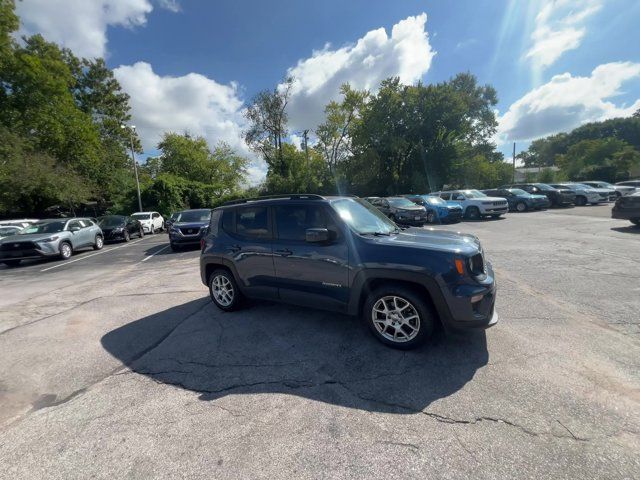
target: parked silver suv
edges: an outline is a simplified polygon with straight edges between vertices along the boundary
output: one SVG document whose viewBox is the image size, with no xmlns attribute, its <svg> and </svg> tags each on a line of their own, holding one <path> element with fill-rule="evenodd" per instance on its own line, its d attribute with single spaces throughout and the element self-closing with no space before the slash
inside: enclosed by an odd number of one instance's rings
<svg viewBox="0 0 640 480">
<path fill-rule="evenodd" d="M 25 228 L 16 235 L 6 237 L 0 240 L 0 262 L 4 263 L 9 266 L 17 266 L 22 260 L 44 258 L 57 256 L 63 259 L 69 259 L 76 250 L 89 247 L 98 250 L 103 249 L 103 231 L 89 218 L 69 218 L 67 219 L 51 219 L 39 221 Z"/>
</svg>

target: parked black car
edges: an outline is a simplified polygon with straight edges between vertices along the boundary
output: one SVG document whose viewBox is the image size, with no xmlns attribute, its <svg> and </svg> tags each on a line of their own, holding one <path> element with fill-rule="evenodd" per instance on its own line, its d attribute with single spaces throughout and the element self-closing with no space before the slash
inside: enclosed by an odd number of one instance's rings
<svg viewBox="0 0 640 480">
<path fill-rule="evenodd" d="M 547 184 L 541 183 L 520 183 L 518 184 L 507 185 L 499 187 L 501 189 L 517 188 L 526 191 L 527 193 L 534 194 L 545 195 L 551 203 L 551 206 L 569 206 L 575 203 L 575 199 L 576 195 L 575 192 L 567 188 L 563 189 L 557 189 Z"/>
<path fill-rule="evenodd" d="M 103 232 L 105 241 L 123 241 L 128 242 L 131 238 L 136 236 L 140 238 L 144 238 L 144 231 L 141 223 L 134 218 L 128 216 L 114 215 L 105 215 L 97 218 L 97 222 Z"/>
<path fill-rule="evenodd" d="M 211 213 L 211 209 L 194 209 L 178 212 L 172 222 L 172 226 L 169 230 L 170 245 L 173 251 L 178 250 L 181 246 L 194 245 L 199 245 L 201 239 L 205 234 L 210 221 Z"/>
<path fill-rule="evenodd" d="M 624 219 L 629 220 L 634 224 L 640 226 L 640 191 L 631 195 L 623 196 L 617 199 L 612 210 L 612 218 L 617 219 Z"/>
<path fill-rule="evenodd" d="M 423 206 L 417 205 L 409 199 L 402 197 L 387 197 L 383 198 L 374 198 L 369 202 L 386 215 L 393 221 L 401 225 L 406 225 L 423 226 L 427 221 L 427 214 L 426 210 Z"/>
<path fill-rule="evenodd" d="M 494 309 L 496 290 L 492 268 L 485 260 L 481 245 L 476 236 L 436 230 L 402 230 L 368 202 L 354 197 L 323 197 L 316 195 L 293 195 L 284 197 L 234 201 L 213 210 L 209 229 L 200 258 L 201 281 L 209 287 L 212 300 L 223 311 L 237 309 L 243 298 L 261 298 L 362 316 L 375 336 L 388 345 L 406 350 L 426 340 L 438 325 L 451 329 L 474 329 L 491 327 L 499 319 Z"/>
<path fill-rule="evenodd" d="M 519 188 L 508 188 L 506 189 L 501 188 L 495 189 L 482 190 L 487 196 L 504 198 L 507 200 L 510 211 L 524 212 L 527 211 L 548 208 L 551 204 L 550 200 L 545 195 L 531 194 Z"/>
</svg>

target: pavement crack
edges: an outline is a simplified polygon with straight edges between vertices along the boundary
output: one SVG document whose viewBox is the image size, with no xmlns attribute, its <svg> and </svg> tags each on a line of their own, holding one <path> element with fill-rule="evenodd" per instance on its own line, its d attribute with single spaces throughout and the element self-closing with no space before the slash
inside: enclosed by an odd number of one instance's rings
<svg viewBox="0 0 640 480">
<path fill-rule="evenodd" d="M 420 446 L 410 443 L 391 441 L 378 441 L 377 444 L 389 445 L 403 447 L 409 448 L 415 451 L 416 451 L 420 450 Z"/>
</svg>

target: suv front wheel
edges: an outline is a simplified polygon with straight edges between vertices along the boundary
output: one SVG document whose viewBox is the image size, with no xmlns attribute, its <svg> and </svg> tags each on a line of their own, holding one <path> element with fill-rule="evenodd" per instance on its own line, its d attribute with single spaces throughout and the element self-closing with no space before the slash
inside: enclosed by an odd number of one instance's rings
<svg viewBox="0 0 640 480">
<path fill-rule="evenodd" d="M 228 270 L 218 269 L 211 274 L 209 281 L 210 296 L 215 305 L 222 310 L 227 311 L 232 311 L 237 309 L 241 301 L 241 292 L 240 292 L 233 276 Z"/>
<path fill-rule="evenodd" d="M 408 288 L 390 286 L 378 288 L 368 296 L 364 306 L 363 315 L 366 322 L 376 338 L 382 342 L 392 347 L 405 350 L 414 348 L 423 343 L 433 334 L 434 326 L 434 315 L 430 307 L 423 301 L 421 297 Z"/>
</svg>

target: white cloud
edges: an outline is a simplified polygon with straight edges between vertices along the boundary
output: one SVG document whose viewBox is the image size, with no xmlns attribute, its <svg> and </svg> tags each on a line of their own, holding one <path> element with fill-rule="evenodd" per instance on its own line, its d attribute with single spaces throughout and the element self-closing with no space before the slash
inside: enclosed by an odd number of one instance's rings
<svg viewBox="0 0 640 480">
<path fill-rule="evenodd" d="M 70 49 L 77 55 L 83 57 L 102 57 L 106 56 L 107 28 L 111 26 L 119 26 L 127 28 L 133 28 L 145 25 L 148 16 L 154 8 L 150 0 L 24 0 L 16 2 L 16 8 L 22 23 L 19 35 L 41 34 L 47 39 Z M 172 11 L 178 11 L 180 5 L 174 0 L 160 0 L 160 6 Z"/>
<path fill-rule="evenodd" d="M 529 140 L 562 131 L 568 131 L 587 122 L 604 120 L 609 118 L 629 116 L 640 107 L 640 99 L 629 106 L 615 104 L 609 100 L 620 94 L 621 85 L 630 80 L 640 80 L 640 64 L 629 62 L 615 62 L 598 66 L 586 77 L 573 76 L 569 73 L 553 76 L 549 82 L 529 92 L 510 106 L 508 111 L 499 118 L 498 143 L 516 140 Z"/>
<path fill-rule="evenodd" d="M 174 13 L 180 12 L 181 11 L 181 7 L 178 1 L 179 0 L 158 0 L 158 3 L 161 8 L 168 10 Z"/>
<path fill-rule="evenodd" d="M 540 10 L 535 19 L 535 27 L 531 36 L 533 44 L 525 55 L 532 60 L 536 68 L 544 68 L 553 64 L 567 51 L 575 49 L 580 45 L 586 32 L 585 21 L 602 7 L 602 0 L 542 0 Z"/>
<path fill-rule="evenodd" d="M 313 52 L 311 57 L 299 61 L 296 66 L 289 69 L 287 74 L 295 78 L 289 110 L 290 123 L 293 131 L 314 128 L 323 121 L 324 106 L 330 101 L 338 99 L 340 86 L 347 81 L 356 89 L 376 89 L 382 79 L 397 75 L 403 83 L 413 83 L 420 79 L 429 69 L 435 53 L 431 47 L 425 25 L 428 16 L 423 12 L 421 15 L 409 17 L 394 25 L 390 37 L 382 27 L 368 32 L 354 44 L 333 50 L 328 43 L 322 50 Z"/>
</svg>

